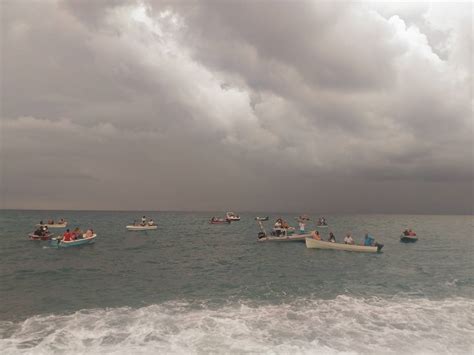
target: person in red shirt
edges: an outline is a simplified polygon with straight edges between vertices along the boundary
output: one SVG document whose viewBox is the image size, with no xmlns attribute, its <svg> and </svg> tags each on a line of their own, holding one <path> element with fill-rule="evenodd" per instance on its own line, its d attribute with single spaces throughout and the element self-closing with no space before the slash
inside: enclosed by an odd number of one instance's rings
<svg viewBox="0 0 474 355">
<path fill-rule="evenodd" d="M 71 241 L 75 239 L 75 237 L 73 233 L 72 234 L 68 228 L 65 233 L 63 235 L 63 241 Z"/>
</svg>

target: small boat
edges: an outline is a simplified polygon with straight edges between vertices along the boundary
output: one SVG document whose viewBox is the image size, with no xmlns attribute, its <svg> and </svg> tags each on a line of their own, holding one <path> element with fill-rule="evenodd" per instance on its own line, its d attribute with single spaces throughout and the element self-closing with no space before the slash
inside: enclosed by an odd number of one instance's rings
<svg viewBox="0 0 474 355">
<path fill-rule="evenodd" d="M 268 221 L 269 219 L 269 217 L 267 216 L 263 217 L 255 217 L 255 220 L 258 221 Z"/>
<path fill-rule="evenodd" d="M 416 235 L 412 236 L 403 234 L 400 237 L 400 242 L 408 243 L 412 243 L 417 241 L 418 239 Z"/>
<path fill-rule="evenodd" d="M 67 226 L 68 222 L 63 222 L 65 223 L 61 223 L 47 224 L 49 223 L 43 224 L 36 224 L 36 227 L 40 227 L 57 228 L 65 228 Z"/>
<path fill-rule="evenodd" d="M 316 240 L 312 238 L 306 238 L 305 243 L 306 241 L 306 247 L 308 248 L 325 249 L 340 250 L 356 252 L 375 253 L 380 252 L 384 245 L 380 244 L 376 246 L 367 246 L 350 244 L 327 242 L 329 241 Z"/>
<path fill-rule="evenodd" d="M 310 237 L 310 234 L 302 234 L 280 235 L 278 236 L 268 235 L 262 232 L 258 233 L 258 237 L 257 241 L 260 242 L 274 241 L 287 242 L 304 242 L 306 238 Z"/>
<path fill-rule="evenodd" d="M 231 222 L 231 220 L 224 218 L 222 218 L 212 217 L 209 221 L 210 224 L 230 224 Z"/>
<path fill-rule="evenodd" d="M 316 228 L 328 228 L 328 225 L 326 224 L 316 224 Z"/>
<path fill-rule="evenodd" d="M 238 215 L 233 212 L 227 212 L 226 215 L 226 219 L 230 221 L 240 221 L 240 219 L 241 219 L 239 215 Z"/>
<path fill-rule="evenodd" d="M 47 233 L 44 235 L 37 235 L 33 233 L 29 233 L 28 236 L 30 240 L 44 240 L 42 241 L 50 240 L 52 237 L 53 233 Z"/>
<path fill-rule="evenodd" d="M 256 220 L 261 230 L 258 234 L 257 239 L 258 242 L 275 241 L 287 242 L 296 241 L 304 242 L 306 237 L 310 237 L 310 234 L 294 234 L 295 229 L 291 227 L 289 228 L 273 228 L 271 234 L 267 233 L 261 220 Z"/>
<path fill-rule="evenodd" d="M 93 244 L 94 243 L 97 236 L 98 235 L 94 234 L 90 237 L 86 239 L 86 234 L 83 234 L 83 238 L 81 239 L 77 239 L 69 241 L 64 241 L 58 238 L 52 238 L 50 242 L 51 246 L 53 247 L 60 248 L 64 248 L 78 246 L 89 244 Z"/>
<path fill-rule="evenodd" d="M 127 230 L 132 231 L 142 231 L 151 230 L 155 230 L 157 229 L 157 225 L 127 225 L 126 228 Z"/>
</svg>

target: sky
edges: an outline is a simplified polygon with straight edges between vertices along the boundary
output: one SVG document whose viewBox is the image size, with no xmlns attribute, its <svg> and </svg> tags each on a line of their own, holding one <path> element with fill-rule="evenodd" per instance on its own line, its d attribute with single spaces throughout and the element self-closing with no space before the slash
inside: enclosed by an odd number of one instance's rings
<svg viewBox="0 0 474 355">
<path fill-rule="evenodd" d="M 473 214 L 474 182 L 472 92 L 473 8 L 470 2 L 452 3 L 277 1 L 71 1 L 1 0 L 0 111 L 1 125 L 0 208 L 42 209 L 244 211 L 323 213 L 370 213 Z"/>
</svg>

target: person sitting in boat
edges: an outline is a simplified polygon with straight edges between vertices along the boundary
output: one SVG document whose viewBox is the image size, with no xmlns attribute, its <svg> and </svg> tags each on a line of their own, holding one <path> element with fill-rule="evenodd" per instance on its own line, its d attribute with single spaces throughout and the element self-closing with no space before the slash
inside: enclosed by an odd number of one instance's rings
<svg viewBox="0 0 474 355">
<path fill-rule="evenodd" d="M 74 237 L 74 239 L 78 239 L 82 238 L 82 232 L 79 227 L 76 227 L 73 231 L 72 233 Z"/>
<path fill-rule="evenodd" d="M 73 232 L 72 234 L 68 228 L 64 234 L 63 235 L 63 239 L 61 240 L 68 242 L 74 240 L 75 238 Z"/>
<path fill-rule="evenodd" d="M 311 233 L 311 237 L 316 240 L 322 240 L 320 235 L 319 232 L 320 231 L 312 231 Z"/>
<path fill-rule="evenodd" d="M 39 223 L 41 225 L 43 225 L 44 224 L 42 219 Z"/>
<path fill-rule="evenodd" d="M 335 243 L 336 241 L 335 234 L 334 236 L 333 232 L 330 232 L 328 241 L 331 242 Z"/>
<path fill-rule="evenodd" d="M 146 224 L 146 216 L 144 216 L 141 218 L 141 222 L 142 226 L 145 226 Z"/>
<path fill-rule="evenodd" d="M 58 223 L 59 224 L 64 224 L 65 222 L 65 221 L 62 217 Z"/>
<path fill-rule="evenodd" d="M 44 235 L 44 231 L 42 227 L 38 227 L 34 232 L 33 234 L 38 236 L 42 236 Z"/>
<path fill-rule="evenodd" d="M 416 233 L 411 229 L 409 229 L 408 232 L 408 234 L 406 235 L 411 236 L 416 236 Z"/>
<path fill-rule="evenodd" d="M 408 236 L 409 234 L 409 233 L 408 229 L 406 229 L 403 231 L 403 235 Z"/>
<path fill-rule="evenodd" d="M 350 233 L 349 234 L 348 233 L 344 239 L 344 243 L 346 244 L 350 244 L 351 245 L 355 244 L 355 243 Z"/>
<path fill-rule="evenodd" d="M 283 220 L 281 226 L 282 228 L 286 229 L 290 228 L 289 224 L 287 224 L 289 223 Z"/>
<path fill-rule="evenodd" d="M 92 237 L 94 233 L 93 230 L 94 229 L 88 229 L 85 234 L 84 238 L 87 239 Z"/>
<path fill-rule="evenodd" d="M 153 219 L 150 218 L 148 222 L 149 227 L 150 226 L 153 226 L 154 224 L 154 223 Z"/>
<path fill-rule="evenodd" d="M 365 234 L 364 242 L 364 246 L 373 246 L 375 245 L 375 241 L 373 236 L 368 233 Z"/>
</svg>

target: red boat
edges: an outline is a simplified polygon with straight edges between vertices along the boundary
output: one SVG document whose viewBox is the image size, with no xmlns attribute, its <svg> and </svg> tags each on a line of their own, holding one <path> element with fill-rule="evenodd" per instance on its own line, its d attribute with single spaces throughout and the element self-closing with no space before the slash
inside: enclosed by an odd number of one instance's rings
<svg viewBox="0 0 474 355">
<path fill-rule="evenodd" d="M 37 235 L 33 233 L 30 233 L 28 236 L 30 240 L 50 240 L 53 235 L 53 233 L 48 233 L 44 235 Z"/>
</svg>

